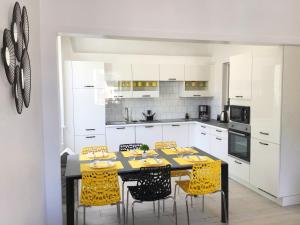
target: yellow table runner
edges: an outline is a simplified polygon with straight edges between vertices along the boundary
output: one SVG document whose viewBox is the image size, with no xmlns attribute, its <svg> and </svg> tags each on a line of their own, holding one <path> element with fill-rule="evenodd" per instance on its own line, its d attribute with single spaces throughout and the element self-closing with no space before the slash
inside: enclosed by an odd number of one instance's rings
<svg viewBox="0 0 300 225">
<path fill-rule="evenodd" d="M 198 151 L 192 148 L 172 148 L 174 149 L 168 148 L 170 149 L 162 149 L 163 152 L 167 155 L 183 154 L 187 154 L 198 153 Z"/>
<path fill-rule="evenodd" d="M 92 167 L 92 163 L 84 163 L 80 164 L 80 170 L 81 172 L 85 172 L 101 170 L 103 168 L 116 168 L 117 170 L 122 169 L 124 168 L 122 163 L 119 161 L 112 161 L 113 164 L 111 165 L 108 164 L 107 161 L 99 161 L 96 166 L 100 167 L 98 168 L 96 168 Z"/>
<path fill-rule="evenodd" d="M 93 155 L 92 153 L 85 154 L 81 154 L 80 157 L 80 161 L 85 161 L 94 160 L 94 155 L 95 155 L 96 160 L 97 159 L 111 159 L 116 157 L 116 154 L 114 153 L 98 152 L 93 153 L 95 154 Z"/>
<path fill-rule="evenodd" d="M 133 150 L 129 151 L 123 151 L 121 152 L 124 157 L 135 157 L 142 156 L 143 151 L 141 150 Z M 152 150 L 148 150 L 147 153 L 148 156 L 150 156 L 158 154 L 156 151 Z"/>
<path fill-rule="evenodd" d="M 213 161 L 213 159 L 212 159 L 207 156 L 188 156 L 190 157 L 177 158 L 173 158 L 173 160 L 177 162 L 180 165 L 189 165 L 201 162 L 209 161 Z"/>
<path fill-rule="evenodd" d="M 132 168 L 150 167 L 160 166 L 164 166 L 170 164 L 166 159 L 157 159 L 161 161 L 162 162 L 157 162 L 155 159 L 151 158 L 146 158 L 148 159 L 134 160 L 130 160 L 129 163 Z"/>
</svg>

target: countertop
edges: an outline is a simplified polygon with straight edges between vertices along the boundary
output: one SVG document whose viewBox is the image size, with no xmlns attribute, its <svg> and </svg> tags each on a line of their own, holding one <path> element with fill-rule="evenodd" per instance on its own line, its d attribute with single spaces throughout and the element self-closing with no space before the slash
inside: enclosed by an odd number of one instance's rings
<svg viewBox="0 0 300 225">
<path fill-rule="evenodd" d="M 180 119 L 166 119 L 150 121 L 139 121 L 135 122 L 111 121 L 107 121 L 106 124 L 108 126 L 126 126 L 152 124 L 160 124 L 179 123 L 188 123 L 197 122 L 225 129 L 228 129 L 228 123 L 222 123 L 216 120 L 212 119 L 208 121 L 201 121 L 201 120 L 197 118 L 187 119 L 182 119 L 178 118 Z"/>
</svg>

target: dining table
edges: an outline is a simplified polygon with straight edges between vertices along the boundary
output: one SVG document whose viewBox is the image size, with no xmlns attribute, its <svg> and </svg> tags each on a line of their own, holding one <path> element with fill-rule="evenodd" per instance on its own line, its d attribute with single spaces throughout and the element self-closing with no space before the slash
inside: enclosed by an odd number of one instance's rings
<svg viewBox="0 0 300 225">
<path fill-rule="evenodd" d="M 74 225 L 75 194 L 75 185 L 82 177 L 80 166 L 81 164 L 86 163 L 92 162 L 93 160 L 88 161 L 84 160 L 81 160 L 80 155 L 69 155 L 67 159 L 66 170 L 65 174 L 66 184 L 66 219 L 67 225 Z M 221 190 L 224 191 L 227 210 L 225 210 L 223 202 L 223 198 L 221 198 L 221 222 L 224 223 L 226 222 L 226 218 L 229 220 L 228 214 L 229 210 L 228 176 L 228 165 L 225 161 L 221 161 Z M 158 158 L 164 159 L 168 161 L 171 166 L 171 170 L 183 170 L 192 169 L 193 165 L 192 163 L 183 165 L 176 160 L 177 155 L 167 154 L 162 150 L 155 150 L 158 154 Z M 141 169 L 133 167 L 130 163 L 131 157 L 126 157 L 120 152 L 115 152 L 115 160 L 120 161 L 124 168 L 118 169 L 118 175 L 132 174 L 136 174 Z M 199 149 L 192 147 L 194 151 L 194 155 L 205 156 L 211 159 L 215 160 L 219 160 L 219 159 Z"/>
</svg>

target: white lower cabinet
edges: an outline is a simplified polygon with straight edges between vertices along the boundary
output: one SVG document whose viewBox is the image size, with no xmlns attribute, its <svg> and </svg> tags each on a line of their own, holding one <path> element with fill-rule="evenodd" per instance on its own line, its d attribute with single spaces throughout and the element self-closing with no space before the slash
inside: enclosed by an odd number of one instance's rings
<svg viewBox="0 0 300 225">
<path fill-rule="evenodd" d="M 251 140 L 251 155 L 250 178 L 250 183 L 256 187 L 272 195 L 277 197 L 279 193 L 279 167 L 280 147 L 279 145 L 264 141 L 253 138 Z"/>
<path fill-rule="evenodd" d="M 247 183 L 249 183 L 250 177 L 249 179 L 250 173 L 250 166 L 249 164 L 245 162 L 230 156 L 228 156 L 229 172 L 229 176 L 233 178 L 238 178 L 238 179 L 243 181 Z"/>
<path fill-rule="evenodd" d="M 210 135 L 210 154 L 226 162 L 228 161 L 228 135 L 220 136 Z"/>
<path fill-rule="evenodd" d="M 188 146 L 189 142 L 189 125 L 187 124 L 169 124 L 167 125 L 163 125 L 163 141 L 176 141 L 177 145 L 183 147 L 184 147 Z"/>
<path fill-rule="evenodd" d="M 195 147 L 199 148 L 199 149 L 204 151 L 208 153 L 210 153 L 210 140 L 209 127 L 205 125 L 201 124 L 196 124 L 196 127 L 194 135 L 195 141 Z"/>
<path fill-rule="evenodd" d="M 150 148 L 154 148 L 155 146 L 155 142 L 161 141 L 163 140 L 162 129 L 162 125 L 143 125 L 141 126 L 136 126 L 136 143 L 138 143 L 147 144 Z"/>
<path fill-rule="evenodd" d="M 117 126 L 119 127 L 107 127 L 106 130 L 106 142 L 109 149 L 109 151 L 116 152 L 120 151 L 119 150 L 119 145 L 124 144 L 136 143 L 135 142 L 135 127 L 121 126 Z"/>
<path fill-rule="evenodd" d="M 83 147 L 98 146 L 106 146 L 105 135 L 75 135 L 75 153 L 79 154 L 81 151 Z"/>
</svg>

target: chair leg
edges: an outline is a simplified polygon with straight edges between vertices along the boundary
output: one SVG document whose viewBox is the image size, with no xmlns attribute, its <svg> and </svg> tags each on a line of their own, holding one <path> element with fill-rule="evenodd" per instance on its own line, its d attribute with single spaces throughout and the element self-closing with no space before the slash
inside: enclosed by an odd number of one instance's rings
<svg viewBox="0 0 300 225">
<path fill-rule="evenodd" d="M 135 224 L 134 217 L 134 204 L 137 203 L 143 203 L 140 201 L 133 201 L 132 204 L 132 224 L 134 225 Z"/>
<path fill-rule="evenodd" d="M 154 215 L 156 210 L 155 209 L 155 202 L 153 200 L 153 211 Z"/>
<path fill-rule="evenodd" d="M 83 225 L 86 225 L 86 208 L 87 207 L 83 206 Z"/>
<path fill-rule="evenodd" d="M 186 224 L 190 225 L 189 211 L 188 206 L 188 199 L 189 195 L 186 195 L 186 199 L 185 197 L 186 203 L 186 207 L 187 217 L 187 221 L 188 223 Z"/>
<path fill-rule="evenodd" d="M 177 218 L 177 210 L 176 199 L 174 197 L 170 196 L 169 196 L 163 200 L 169 199 L 169 198 L 173 200 L 174 204 L 173 205 L 173 217 L 175 214 L 176 225 L 177 225 L 177 221 L 178 223 Z"/>
<path fill-rule="evenodd" d="M 122 204 L 123 210 L 122 208 L 123 216 L 123 221 L 124 219 L 123 223 L 125 224 L 125 192 L 124 185 L 125 187 L 125 183 L 123 180 L 122 185 Z"/>
<path fill-rule="evenodd" d="M 205 205 L 204 198 L 205 196 L 203 194 L 202 199 L 202 212 L 204 212 L 204 203 Z"/>
<path fill-rule="evenodd" d="M 190 196 L 191 202 L 191 208 L 193 208 L 193 196 Z"/>
<path fill-rule="evenodd" d="M 174 199 L 176 202 L 176 190 L 178 185 L 176 184 L 175 183 L 174 195 Z M 175 213 L 175 209 L 173 204 L 173 216 Z"/>
<path fill-rule="evenodd" d="M 129 204 L 129 190 L 127 190 L 127 198 L 126 211 L 126 222 L 128 225 L 128 218 Z"/>
<path fill-rule="evenodd" d="M 158 219 L 160 219 L 160 200 L 158 200 Z"/>
<path fill-rule="evenodd" d="M 226 201 L 225 194 L 222 190 L 221 193 L 223 200 L 223 205 L 225 212 L 225 221 L 227 225 L 228 223 L 228 216 L 227 205 Z"/>
<path fill-rule="evenodd" d="M 178 190 L 178 194 L 179 196 L 180 187 Z M 181 175 L 179 178 L 179 181 L 181 181 Z"/>
<path fill-rule="evenodd" d="M 165 200 L 163 200 L 163 214 L 165 211 Z"/>
<path fill-rule="evenodd" d="M 78 225 L 78 207 L 76 207 L 76 213 L 75 217 L 76 221 L 76 225 Z"/>
</svg>

